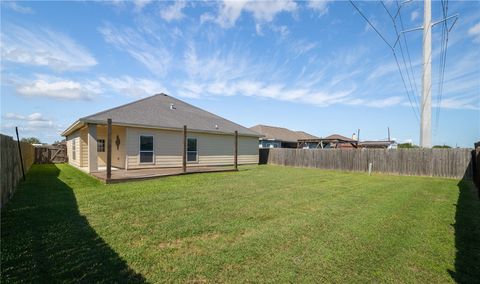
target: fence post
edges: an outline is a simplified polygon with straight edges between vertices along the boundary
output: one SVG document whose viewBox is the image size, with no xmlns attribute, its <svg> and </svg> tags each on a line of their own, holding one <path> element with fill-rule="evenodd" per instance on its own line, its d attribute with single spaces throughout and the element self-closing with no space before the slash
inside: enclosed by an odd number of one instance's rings
<svg viewBox="0 0 480 284">
<path fill-rule="evenodd" d="M 112 146 L 112 120 L 113 119 L 109 118 L 107 120 L 107 164 L 106 166 L 107 168 L 106 179 L 107 184 L 111 178 L 111 174 Z"/>
<path fill-rule="evenodd" d="M 235 131 L 234 136 L 234 169 L 237 170 L 238 170 L 238 131 Z"/>
<path fill-rule="evenodd" d="M 22 153 L 21 148 L 19 137 L 18 131 L 18 127 L 15 127 L 17 139 L 18 150 L 19 150 L 20 161 L 22 172 L 23 179 L 25 182 L 25 173 L 24 169 Z"/>
<path fill-rule="evenodd" d="M 183 141 L 182 158 L 182 167 L 183 173 L 186 173 L 187 171 L 187 145 L 187 127 L 185 124 L 183 127 Z"/>
</svg>

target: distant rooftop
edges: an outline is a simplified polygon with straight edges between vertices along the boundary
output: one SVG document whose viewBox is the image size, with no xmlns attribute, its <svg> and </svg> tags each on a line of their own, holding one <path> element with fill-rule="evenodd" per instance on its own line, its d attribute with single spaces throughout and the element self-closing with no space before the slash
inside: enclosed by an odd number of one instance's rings
<svg viewBox="0 0 480 284">
<path fill-rule="evenodd" d="M 264 125 L 255 125 L 257 126 L 250 127 L 250 129 L 264 136 L 263 139 L 272 139 L 279 140 L 285 142 L 296 142 L 300 139 L 315 139 L 319 138 L 303 131 L 294 131 L 286 128 Z"/>
</svg>

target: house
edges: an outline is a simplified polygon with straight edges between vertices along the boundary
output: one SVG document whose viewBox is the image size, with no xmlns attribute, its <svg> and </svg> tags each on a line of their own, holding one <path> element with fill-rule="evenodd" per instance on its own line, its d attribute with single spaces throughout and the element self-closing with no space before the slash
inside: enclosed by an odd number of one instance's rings
<svg viewBox="0 0 480 284">
<path fill-rule="evenodd" d="M 397 142 L 390 140 L 368 141 L 358 141 L 355 134 L 350 138 L 337 134 L 333 134 L 324 138 L 312 139 L 299 139 L 299 148 L 310 149 L 320 148 L 323 149 L 329 149 L 333 148 L 342 149 L 367 148 L 388 149 L 397 149 Z"/>
<path fill-rule="evenodd" d="M 167 168 L 182 167 L 184 159 L 184 143 L 186 143 L 186 161 L 189 167 L 230 165 L 234 164 L 235 141 L 234 132 L 238 130 L 238 164 L 253 164 L 258 163 L 258 142 L 259 134 L 247 128 L 165 94 L 159 94 L 81 118 L 76 121 L 61 134 L 66 137 L 68 158 L 70 164 L 91 173 L 103 170 L 107 163 L 107 120 L 111 118 L 111 167 L 126 170 L 152 168 Z M 184 126 L 187 126 L 186 139 L 183 134 Z"/>
<path fill-rule="evenodd" d="M 299 139 L 299 148 L 313 149 L 316 148 L 326 149 L 333 148 L 357 148 L 358 141 L 353 137 L 352 139 L 338 134 L 333 134 L 324 138 L 306 139 Z"/>
<path fill-rule="evenodd" d="M 259 148 L 297 148 L 299 140 L 304 139 L 319 139 L 315 136 L 302 131 L 295 131 L 285 128 L 272 126 L 262 125 L 257 125 L 250 128 L 252 130 L 262 135 L 259 139 Z"/>
</svg>

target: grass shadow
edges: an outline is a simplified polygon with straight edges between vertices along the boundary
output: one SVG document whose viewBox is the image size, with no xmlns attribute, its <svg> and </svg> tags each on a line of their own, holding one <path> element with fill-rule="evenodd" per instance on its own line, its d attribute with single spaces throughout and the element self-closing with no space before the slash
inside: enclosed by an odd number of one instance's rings
<svg viewBox="0 0 480 284">
<path fill-rule="evenodd" d="M 477 196 L 475 187 L 470 179 L 463 179 L 458 183 L 459 195 L 456 206 L 455 225 L 454 223 L 456 252 L 455 265 L 455 271 L 449 271 L 452 278 L 458 283 L 480 283 L 480 202 Z"/>
<path fill-rule="evenodd" d="M 86 218 L 80 214 L 74 193 L 71 187 L 58 178 L 60 171 L 55 165 L 33 165 L 27 177 L 27 181 L 21 184 L 12 200 L 2 209 L 1 224 L 1 282 L 35 282 L 39 283 L 64 282 L 80 282 L 84 283 L 101 282 L 122 282 L 145 283 L 143 275 L 134 272 L 122 258 L 99 237 Z"/>
</svg>

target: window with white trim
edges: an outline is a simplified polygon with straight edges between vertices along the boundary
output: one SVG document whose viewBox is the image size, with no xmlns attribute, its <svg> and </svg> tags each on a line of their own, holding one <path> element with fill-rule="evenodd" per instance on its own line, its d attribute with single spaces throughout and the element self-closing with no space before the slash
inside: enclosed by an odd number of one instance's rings
<svg viewBox="0 0 480 284">
<path fill-rule="evenodd" d="M 149 135 L 141 135 L 140 138 L 140 152 L 139 150 L 140 158 L 140 163 L 153 163 L 154 152 L 153 149 L 153 136 Z"/>
<path fill-rule="evenodd" d="M 76 138 L 75 138 L 73 139 L 72 140 L 72 160 L 76 160 Z"/>
<path fill-rule="evenodd" d="M 197 162 L 198 160 L 197 141 L 197 139 L 195 138 L 187 138 L 187 161 L 190 162 Z"/>
<path fill-rule="evenodd" d="M 105 152 L 105 139 L 98 139 L 97 142 L 97 152 Z"/>
</svg>

